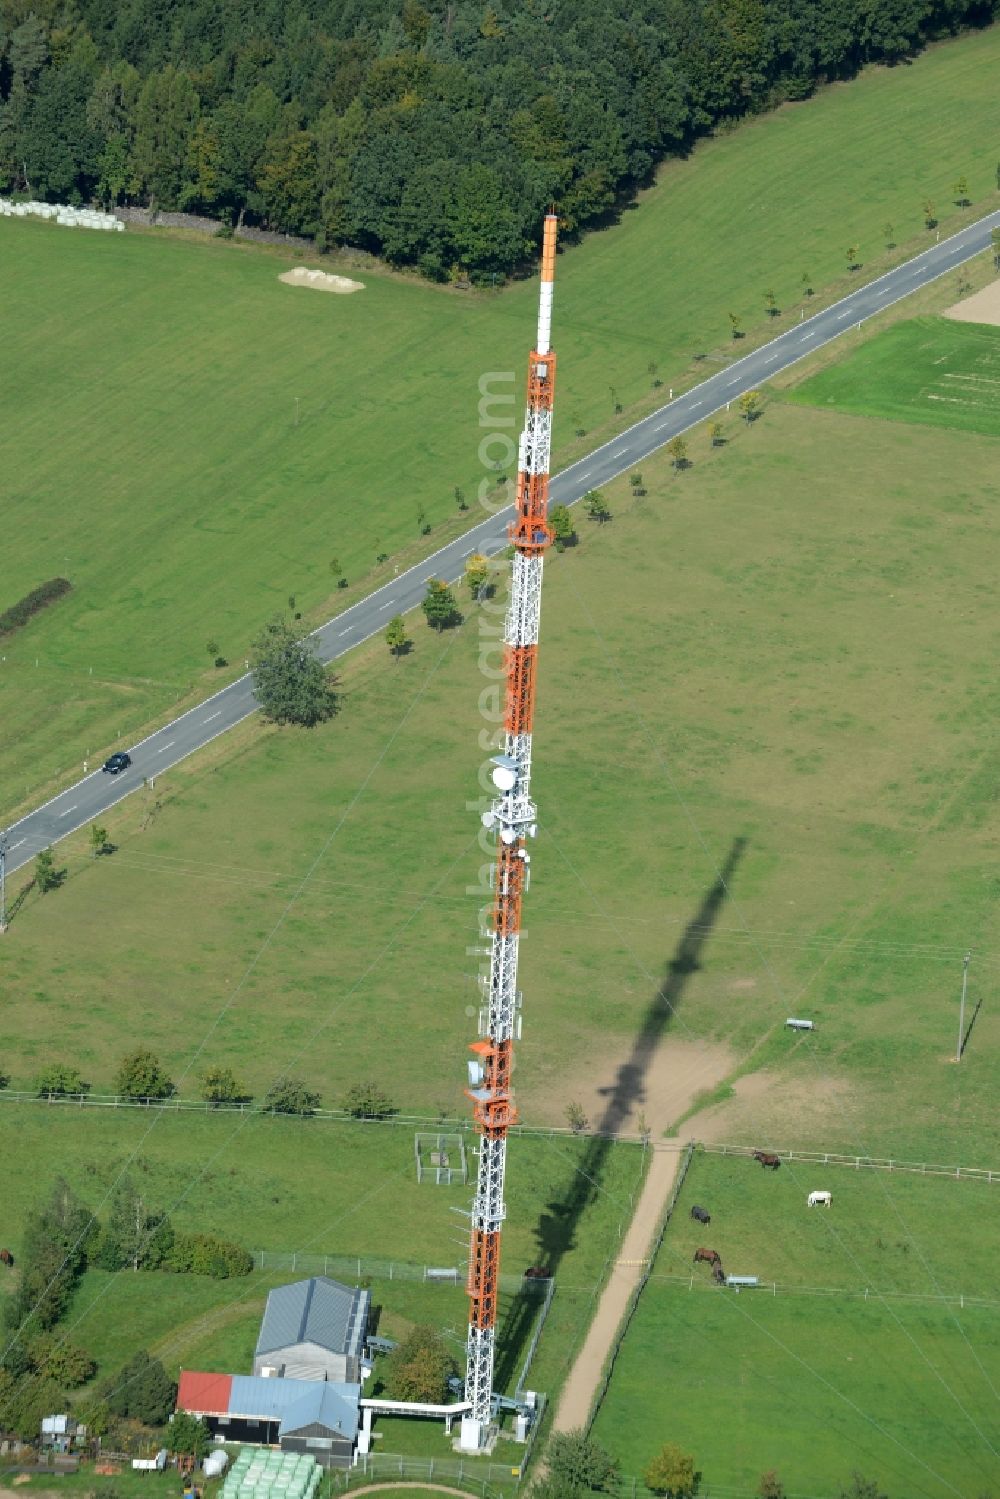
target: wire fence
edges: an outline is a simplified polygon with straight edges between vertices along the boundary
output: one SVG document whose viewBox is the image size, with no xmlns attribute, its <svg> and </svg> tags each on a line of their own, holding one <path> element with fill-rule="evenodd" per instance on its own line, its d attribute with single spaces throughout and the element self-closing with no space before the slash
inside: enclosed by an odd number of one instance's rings
<svg viewBox="0 0 1000 1499">
<path fill-rule="evenodd" d="M 647 1279 L 657 1283 L 682 1286 L 690 1291 L 717 1294 L 751 1291 L 757 1294 L 772 1296 L 802 1296 L 869 1301 L 875 1306 L 889 1300 L 920 1305 L 973 1309 L 1000 1310 L 1000 1301 L 959 1292 L 947 1294 L 935 1293 L 889 1291 L 866 1287 L 817 1287 L 768 1281 L 755 1278 L 755 1283 L 736 1286 L 716 1285 L 712 1282 L 696 1275 L 675 1275 L 664 1273 L 651 1273 Z"/>
<path fill-rule="evenodd" d="M 424 1282 L 428 1284 L 465 1287 L 467 1271 L 464 1265 L 448 1266 L 434 1266 L 381 1258 L 339 1254 L 315 1254 L 258 1249 L 252 1251 L 255 1267 L 262 1271 L 270 1270 L 308 1275 L 330 1275 L 343 1278 L 361 1280 Z M 551 1295 L 555 1282 L 550 1278 L 535 1278 L 511 1273 L 500 1275 L 500 1288 L 505 1292 L 533 1297 L 540 1303 Z"/>
<path fill-rule="evenodd" d="M 968 1166 L 904 1161 L 895 1159 L 827 1152 L 768 1147 L 769 1152 L 785 1160 L 862 1169 L 903 1172 L 983 1181 L 1000 1184 L 1000 1170 Z M 754 1156 L 755 1147 L 720 1143 L 699 1145 L 706 1153 L 748 1157 Z"/>
<path fill-rule="evenodd" d="M 343 1492 L 375 1482 L 392 1480 L 421 1481 L 446 1484 L 452 1483 L 487 1499 L 498 1490 L 509 1490 L 518 1486 L 522 1471 L 521 1465 L 500 1464 L 481 1459 L 406 1457 L 383 1453 L 359 1454 L 354 1468 L 333 1475 L 332 1492 Z"/>
<path fill-rule="evenodd" d="M 434 1115 L 394 1113 L 384 1118 L 358 1117 L 343 1109 L 318 1108 L 308 1115 L 289 1115 L 252 1101 L 219 1103 L 177 1097 L 155 1100 L 145 1100 L 110 1094 L 41 1095 L 35 1090 L 0 1089 L 0 1103 L 29 1104 L 46 1107 L 137 1109 L 146 1111 L 193 1112 L 220 1116 L 249 1114 L 291 1120 L 313 1120 L 349 1123 L 366 1128 L 400 1128 L 465 1135 L 477 1133 L 473 1119 Z M 769 1146 L 767 1150 L 785 1160 L 845 1167 L 979 1180 L 1000 1185 L 1000 1169 L 956 1164 L 906 1161 L 894 1158 Z M 743 1144 L 691 1142 L 675 1139 L 657 1140 L 656 1149 L 683 1152 L 692 1143 L 699 1149 L 711 1154 L 751 1157 L 757 1147 Z M 510 1134 L 541 1138 L 598 1137 L 602 1132 L 559 1126 L 534 1126 L 521 1124 L 512 1127 Z M 605 1137 L 627 1144 L 649 1144 L 647 1137 L 640 1133 L 619 1132 Z"/>
<path fill-rule="evenodd" d="M 603 1367 L 600 1382 L 589 1413 L 586 1428 L 589 1431 L 606 1396 L 622 1344 L 650 1275 L 693 1158 L 695 1147 L 693 1142 L 686 1147 L 668 1202 L 662 1213 L 646 1260 L 636 1284 L 631 1293 Z"/>
<path fill-rule="evenodd" d="M 304 1115 L 285 1113 L 253 1101 L 216 1103 L 204 1100 L 176 1097 L 148 1100 L 113 1094 L 41 1094 L 36 1090 L 0 1089 L 0 1103 L 24 1104 L 51 1107 L 123 1109 L 185 1113 L 194 1112 L 223 1117 L 231 1115 L 256 1115 L 294 1121 L 314 1120 L 348 1123 L 367 1128 L 404 1128 L 436 1133 L 446 1131 L 452 1134 L 479 1135 L 472 1118 L 412 1114 L 396 1112 L 381 1118 L 358 1116 L 344 1109 L 318 1108 Z M 511 1127 L 509 1134 L 543 1138 L 591 1137 L 599 1132 L 561 1126 L 534 1126 L 519 1124 Z M 620 1132 L 606 1137 L 631 1144 L 644 1144 L 644 1136 Z M 669 1149 L 671 1141 L 663 1144 Z"/>
</svg>

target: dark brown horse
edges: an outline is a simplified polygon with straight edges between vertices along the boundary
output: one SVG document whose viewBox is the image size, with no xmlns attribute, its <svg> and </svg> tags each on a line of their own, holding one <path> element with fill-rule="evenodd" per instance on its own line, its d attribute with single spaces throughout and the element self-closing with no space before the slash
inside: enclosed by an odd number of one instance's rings
<svg viewBox="0 0 1000 1499">
<path fill-rule="evenodd" d="M 523 1272 L 524 1278 L 531 1279 L 547 1279 L 551 1278 L 551 1273 L 549 1269 L 543 1266 L 534 1265 L 529 1267 Z"/>
<path fill-rule="evenodd" d="M 713 1249 L 699 1247 L 695 1252 L 693 1257 L 694 1263 L 704 1262 L 713 1265 L 721 1265 L 721 1258 L 718 1252 Z"/>
<path fill-rule="evenodd" d="M 0 1250 L 0 1263 L 11 1268 L 14 1264 L 14 1257 L 9 1249 L 4 1248 Z"/>
<path fill-rule="evenodd" d="M 764 1169 L 768 1169 L 777 1170 L 781 1164 L 780 1156 L 758 1150 L 753 1152 L 753 1159 L 759 1161 Z"/>
</svg>

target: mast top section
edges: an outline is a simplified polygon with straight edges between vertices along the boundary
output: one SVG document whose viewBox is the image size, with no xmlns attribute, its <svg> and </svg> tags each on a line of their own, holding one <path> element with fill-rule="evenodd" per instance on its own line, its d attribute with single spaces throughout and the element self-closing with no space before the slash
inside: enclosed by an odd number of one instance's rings
<svg viewBox="0 0 1000 1499">
<path fill-rule="evenodd" d="M 544 219 L 541 264 L 541 281 L 536 352 L 542 355 L 548 354 L 550 349 L 550 341 L 553 289 L 558 221 L 557 214 L 548 214 Z"/>
</svg>

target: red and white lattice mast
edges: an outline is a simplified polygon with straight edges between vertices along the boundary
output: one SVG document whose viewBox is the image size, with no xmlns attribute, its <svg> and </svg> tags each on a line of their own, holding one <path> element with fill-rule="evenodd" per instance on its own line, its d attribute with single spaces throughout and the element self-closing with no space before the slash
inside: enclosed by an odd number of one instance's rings
<svg viewBox="0 0 1000 1499">
<path fill-rule="evenodd" d="M 517 977 L 521 907 L 528 857 L 524 841 L 535 834 L 535 808 L 530 796 L 531 746 L 544 552 L 553 539 L 546 516 L 556 360 L 550 346 L 557 217 L 549 214 L 544 223 L 537 343 L 529 358 L 526 423 L 520 442 L 515 518 L 508 531 L 514 550 L 511 594 L 505 632 L 505 736 L 503 753 L 493 758 L 493 779 L 497 794 L 482 822 L 497 833 L 494 908 L 486 1007 L 481 1022 L 482 1039 L 473 1044 L 469 1094 L 481 1139 L 476 1193 L 473 1206 L 468 1285 L 470 1301 L 465 1395 L 472 1408 L 462 1422 L 461 1447 L 474 1450 L 486 1445 L 492 1418 L 493 1382 L 507 1132 L 516 1119 L 511 1090 L 512 1053 L 520 1006 Z"/>
</svg>

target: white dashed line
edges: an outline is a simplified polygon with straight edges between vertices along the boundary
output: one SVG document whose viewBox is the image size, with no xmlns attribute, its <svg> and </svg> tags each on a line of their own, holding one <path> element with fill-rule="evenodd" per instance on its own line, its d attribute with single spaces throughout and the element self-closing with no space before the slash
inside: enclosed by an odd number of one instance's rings
<svg viewBox="0 0 1000 1499">
<path fill-rule="evenodd" d="M 156 752 L 158 754 L 163 753 L 174 745 L 175 741 L 171 741 L 166 744 L 160 747 Z"/>
<path fill-rule="evenodd" d="M 23 838 L 11 846 L 11 851 L 15 850 L 27 841 L 26 838 Z"/>
<path fill-rule="evenodd" d="M 205 719 L 204 718 L 203 723 L 208 723 L 221 716 L 222 710 L 217 710 L 217 711 Z"/>
<path fill-rule="evenodd" d="M 704 403 L 700 400 L 691 403 L 691 409 L 695 409 L 699 407 Z"/>
<path fill-rule="evenodd" d="M 660 424 L 655 427 L 653 431 L 658 431 L 672 424 L 668 421 Z"/>
<path fill-rule="evenodd" d="M 852 309 L 848 309 L 838 314 L 837 321 L 842 320 L 852 315 Z"/>
<path fill-rule="evenodd" d="M 59 814 L 60 818 L 70 815 L 73 811 L 77 810 L 77 805 L 75 804 L 71 807 Z"/>
<path fill-rule="evenodd" d="M 818 330 L 813 330 L 804 334 L 801 341 L 806 341 L 813 338 L 817 335 Z"/>
<path fill-rule="evenodd" d="M 353 625 L 339 632 L 339 639 L 351 632 L 351 629 L 353 629 Z"/>
<path fill-rule="evenodd" d="M 780 355 L 776 352 L 766 358 L 764 362 L 767 364 L 772 362 L 776 360 Z"/>
<path fill-rule="evenodd" d="M 381 612 L 388 608 L 393 606 L 395 602 L 394 600 L 389 600 L 384 604 L 380 606 L 380 612 Z"/>
</svg>

